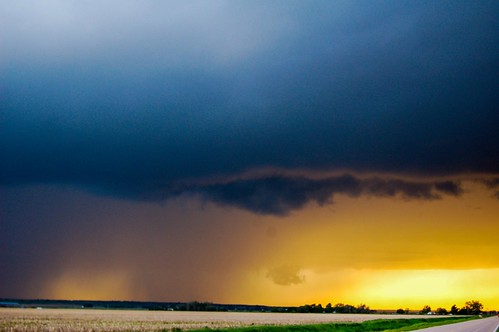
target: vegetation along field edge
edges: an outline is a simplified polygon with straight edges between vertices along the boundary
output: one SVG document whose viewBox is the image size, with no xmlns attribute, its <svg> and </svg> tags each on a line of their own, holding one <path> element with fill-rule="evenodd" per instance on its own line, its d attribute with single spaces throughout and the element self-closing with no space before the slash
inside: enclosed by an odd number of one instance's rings
<svg viewBox="0 0 499 332">
<path fill-rule="evenodd" d="M 405 331 L 410 331 L 437 326 L 462 322 L 473 319 L 477 319 L 477 317 L 447 317 L 443 318 L 431 318 L 391 319 L 385 319 L 365 321 L 360 323 L 329 323 L 323 324 L 301 325 L 267 326 L 254 326 L 233 328 L 215 329 L 209 330 L 216 332 L 305 332 L 349 332 L 388 331 L 392 332 Z M 209 329 L 192 330 L 192 332 L 205 332 Z"/>
</svg>

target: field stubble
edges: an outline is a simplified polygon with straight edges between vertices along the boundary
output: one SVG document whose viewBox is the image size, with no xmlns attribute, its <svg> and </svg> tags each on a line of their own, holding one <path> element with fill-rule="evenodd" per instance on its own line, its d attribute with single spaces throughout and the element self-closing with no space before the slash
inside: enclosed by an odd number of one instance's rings
<svg viewBox="0 0 499 332">
<path fill-rule="evenodd" d="M 167 331 L 201 329 L 207 328 L 214 329 L 237 327 L 267 325 L 296 325 L 341 322 L 362 322 L 367 320 L 384 319 L 409 318 L 414 316 L 400 315 L 348 314 L 306 314 L 284 313 L 250 313 L 228 312 L 180 312 L 158 311 L 124 310 L 67 309 L 20 309 L 0 308 L 0 331 L 35 331 L 39 332 L 74 331 L 90 331 L 94 332 L 107 331 Z"/>
</svg>

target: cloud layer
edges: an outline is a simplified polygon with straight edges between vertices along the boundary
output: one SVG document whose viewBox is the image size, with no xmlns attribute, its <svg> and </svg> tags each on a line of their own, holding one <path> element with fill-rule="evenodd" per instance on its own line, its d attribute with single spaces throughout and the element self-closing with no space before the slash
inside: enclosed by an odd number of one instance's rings
<svg viewBox="0 0 499 332">
<path fill-rule="evenodd" d="M 186 0 L 32 1 L 0 1 L 0 297 L 43 298 L 105 298 L 168 301 L 211 301 L 225 303 L 300 304 L 333 299 L 347 303 L 366 301 L 362 285 L 379 291 L 373 276 L 390 285 L 394 279 L 384 277 L 394 269 L 495 269 L 488 280 L 461 288 L 467 292 L 458 299 L 479 298 L 468 290 L 485 289 L 491 298 L 497 293 L 497 243 L 499 206 L 496 199 L 499 186 L 499 111 L 499 54 L 499 1 L 410 1 Z M 415 298 L 407 289 L 419 289 L 401 279 L 403 292 L 395 292 L 399 298 Z M 402 300 L 385 305 L 392 308 L 405 305 Z M 423 285 L 440 285 L 425 279 Z"/>
<path fill-rule="evenodd" d="M 229 181 L 202 185 L 192 185 L 177 189 L 174 194 L 194 193 L 200 195 L 205 199 L 221 205 L 230 205 L 251 211 L 258 214 L 268 214 L 285 216 L 293 210 L 301 209 L 309 203 L 313 202 L 319 205 L 330 204 L 334 195 L 341 194 L 351 197 L 357 197 L 364 195 L 379 197 L 401 197 L 405 199 L 417 199 L 430 200 L 439 199 L 444 195 L 460 196 L 463 191 L 459 181 L 414 181 L 398 179 L 385 179 L 380 177 L 360 178 L 350 175 L 345 175 L 318 179 L 314 179 L 301 176 L 274 175 L 255 178 L 245 178 L 233 179 Z"/>
<path fill-rule="evenodd" d="M 1 5 L 0 29 L 2 33 L 0 115 L 0 184 L 69 183 L 123 196 L 146 194 L 180 181 L 238 174 L 258 168 L 299 169 L 429 175 L 448 175 L 466 173 L 499 173 L 498 98 L 498 52 L 499 34 L 495 26 L 499 4 L 491 1 L 427 3 L 359 2 L 247 2 L 213 1 L 210 5 L 197 1 L 169 1 L 164 3 L 125 1 L 71 3 L 55 0 L 43 5 L 22 1 Z M 293 186 L 307 189 L 303 197 L 283 199 L 281 211 L 311 199 L 321 203 L 323 184 L 294 181 Z M 230 187 L 258 185 L 247 183 L 204 188 L 207 195 L 221 201 Z"/>
</svg>

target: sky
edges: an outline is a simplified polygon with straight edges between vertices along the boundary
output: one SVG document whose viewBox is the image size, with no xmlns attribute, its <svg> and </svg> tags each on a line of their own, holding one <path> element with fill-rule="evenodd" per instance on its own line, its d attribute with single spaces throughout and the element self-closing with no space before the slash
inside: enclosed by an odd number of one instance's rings
<svg viewBox="0 0 499 332">
<path fill-rule="evenodd" d="M 219 1 L 131 1 L 4 1 L 0 2 L 0 297 L 103 300 L 188 301 L 277 305 L 361 303 L 380 309 L 464 306 L 465 300 L 480 300 L 486 310 L 499 309 L 499 111 L 499 5 L 498 1 Z"/>
</svg>

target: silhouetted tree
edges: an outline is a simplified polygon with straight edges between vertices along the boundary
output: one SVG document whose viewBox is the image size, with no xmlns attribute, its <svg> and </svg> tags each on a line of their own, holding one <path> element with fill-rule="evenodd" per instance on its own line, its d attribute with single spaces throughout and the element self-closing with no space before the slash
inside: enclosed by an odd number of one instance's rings
<svg viewBox="0 0 499 332">
<path fill-rule="evenodd" d="M 303 313 L 321 313 L 325 312 L 325 311 L 321 304 L 307 304 L 302 306 L 301 306 L 296 309 L 296 312 Z"/>
<path fill-rule="evenodd" d="M 398 309 L 397 309 L 396 313 L 399 314 L 405 314 L 405 310 L 401 308 L 400 308 Z"/>
<path fill-rule="evenodd" d="M 337 303 L 333 308 L 333 310 L 337 313 L 354 313 L 356 312 L 356 308 L 354 306 L 347 304 Z"/>
<path fill-rule="evenodd" d="M 457 308 L 457 307 L 455 304 L 451 307 L 450 312 L 453 315 L 457 315 L 459 312 L 459 308 Z"/>
<path fill-rule="evenodd" d="M 370 307 L 365 304 L 360 304 L 355 307 L 355 306 L 347 304 L 338 303 L 333 306 L 329 303 L 324 307 L 320 304 L 307 304 L 302 306 L 296 307 L 289 307 L 288 312 L 313 313 L 372 313 L 376 310 L 371 310 Z"/>
<path fill-rule="evenodd" d="M 427 314 L 431 312 L 431 307 L 427 305 L 425 305 L 420 312 L 420 314 Z"/>
<path fill-rule="evenodd" d="M 360 304 L 355 308 L 355 312 L 358 313 L 370 313 L 371 311 L 369 307 L 365 304 Z"/>
<path fill-rule="evenodd" d="M 483 304 L 482 304 L 478 301 L 473 300 L 471 301 L 467 301 L 464 308 L 466 311 L 468 315 L 478 315 L 480 314 L 482 309 L 483 309 Z"/>
<path fill-rule="evenodd" d="M 439 307 L 439 309 L 438 307 L 435 311 L 435 313 L 438 315 L 446 315 L 448 313 L 446 309 L 444 308 Z"/>
<path fill-rule="evenodd" d="M 459 309 L 457 314 L 460 315 L 469 315 L 469 314 L 466 308 L 464 307 L 463 307 Z"/>
</svg>

